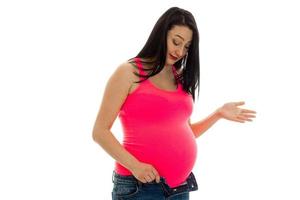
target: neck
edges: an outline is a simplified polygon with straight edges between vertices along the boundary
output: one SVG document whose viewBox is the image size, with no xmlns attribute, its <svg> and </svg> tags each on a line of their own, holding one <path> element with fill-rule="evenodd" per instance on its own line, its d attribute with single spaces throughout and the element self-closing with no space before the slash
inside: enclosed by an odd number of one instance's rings
<svg viewBox="0 0 300 200">
<path fill-rule="evenodd" d="M 166 63 L 160 73 L 163 74 L 167 75 L 171 73 L 173 74 L 173 71 L 172 67 L 173 69 L 172 65 Z M 151 65 L 149 65 L 149 66 L 144 64 L 144 67 L 149 68 L 151 68 Z M 149 59 L 148 59 L 144 59 L 147 61 L 153 61 Z"/>
<path fill-rule="evenodd" d="M 172 65 L 170 65 L 166 64 L 165 66 L 164 64 L 164 68 L 162 70 L 163 73 L 173 73 L 172 70 Z"/>
<path fill-rule="evenodd" d="M 168 64 L 165 64 L 163 69 L 170 72 L 171 70 L 172 72 L 172 65 Z"/>
</svg>

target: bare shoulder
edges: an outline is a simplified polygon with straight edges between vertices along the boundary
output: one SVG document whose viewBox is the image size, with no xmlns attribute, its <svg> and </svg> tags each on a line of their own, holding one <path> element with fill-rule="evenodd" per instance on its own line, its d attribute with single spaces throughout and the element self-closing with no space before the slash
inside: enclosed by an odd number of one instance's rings
<svg viewBox="0 0 300 200">
<path fill-rule="evenodd" d="M 126 79 L 131 83 L 138 80 L 136 75 L 134 75 L 134 72 L 138 73 L 138 69 L 134 62 L 130 61 L 126 61 L 122 63 L 118 66 L 117 70 L 120 71 L 119 76 L 124 76 L 122 77 Z"/>
<path fill-rule="evenodd" d="M 103 130 L 107 130 L 111 128 L 120 110 L 128 95 L 129 88 L 130 88 L 135 75 L 132 72 L 133 68 L 131 64 L 127 62 L 124 62 L 117 66 L 115 70 L 111 75 L 108 80 L 105 87 L 102 100 L 95 123 L 93 133 L 93 137 L 96 138 L 104 132 Z"/>
</svg>

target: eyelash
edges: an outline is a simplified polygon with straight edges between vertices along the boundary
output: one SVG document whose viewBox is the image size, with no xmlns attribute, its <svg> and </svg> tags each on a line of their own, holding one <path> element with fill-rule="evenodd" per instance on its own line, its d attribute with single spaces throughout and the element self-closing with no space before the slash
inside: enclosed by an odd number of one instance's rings
<svg viewBox="0 0 300 200">
<path fill-rule="evenodd" d="M 174 40 L 173 39 L 173 43 L 176 47 L 177 46 L 180 44 L 176 44 Z M 189 49 L 189 47 L 184 47 L 187 49 Z"/>
</svg>

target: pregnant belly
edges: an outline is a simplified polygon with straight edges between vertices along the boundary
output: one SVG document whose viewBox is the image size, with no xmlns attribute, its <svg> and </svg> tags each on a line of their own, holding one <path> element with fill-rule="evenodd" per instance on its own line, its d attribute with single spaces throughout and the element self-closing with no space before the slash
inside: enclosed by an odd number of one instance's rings
<svg viewBox="0 0 300 200">
<path fill-rule="evenodd" d="M 153 165 L 158 172 L 160 176 L 165 178 L 167 182 L 170 187 L 175 187 L 179 185 L 184 182 L 192 170 L 196 160 L 197 154 L 197 146 L 195 138 L 193 132 L 189 129 L 185 129 L 183 130 L 179 130 L 170 132 L 166 131 L 157 134 L 153 133 L 148 133 L 144 132 L 144 137 L 137 138 L 136 137 L 134 141 L 132 137 L 130 142 L 128 137 L 124 142 L 124 148 L 134 155 L 139 161 L 147 163 Z"/>
</svg>

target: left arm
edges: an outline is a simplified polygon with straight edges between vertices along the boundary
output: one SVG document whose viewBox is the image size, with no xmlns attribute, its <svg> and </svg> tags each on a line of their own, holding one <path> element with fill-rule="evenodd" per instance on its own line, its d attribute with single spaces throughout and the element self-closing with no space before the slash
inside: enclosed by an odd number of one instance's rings
<svg viewBox="0 0 300 200">
<path fill-rule="evenodd" d="M 211 114 L 206 118 L 202 120 L 195 123 L 191 123 L 189 118 L 189 124 L 196 138 L 198 138 L 200 136 L 208 129 L 220 119 L 221 119 L 221 116 L 218 110 L 217 110 Z"/>
<path fill-rule="evenodd" d="M 243 100 L 242 102 L 232 102 L 224 104 L 224 105 L 211 114 L 206 118 L 202 120 L 195 123 L 191 123 L 189 118 L 189 125 L 191 128 L 196 138 L 200 136 L 215 123 L 220 119 L 223 118 L 229 120 L 238 122 L 243 123 L 246 121 L 253 121 L 249 118 L 254 118 L 256 112 L 252 110 L 238 108 L 237 106 L 243 105 L 244 104 Z"/>
</svg>

